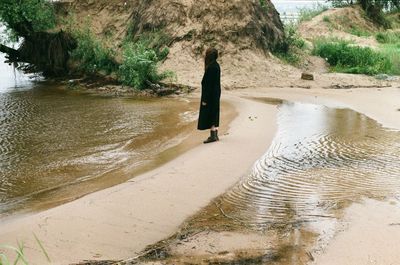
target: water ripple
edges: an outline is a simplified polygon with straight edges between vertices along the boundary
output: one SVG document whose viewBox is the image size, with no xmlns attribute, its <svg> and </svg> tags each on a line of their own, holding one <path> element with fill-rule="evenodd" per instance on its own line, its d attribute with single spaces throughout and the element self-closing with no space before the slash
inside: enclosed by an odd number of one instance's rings
<svg viewBox="0 0 400 265">
<path fill-rule="evenodd" d="M 86 96 L 60 91 L 55 87 L 43 85 L 29 90 L 0 93 L 0 215 L 14 209 L 19 203 L 25 208 L 27 200 L 39 202 L 38 195 L 53 192 L 50 197 L 43 197 L 42 201 L 80 196 L 98 188 L 93 184 L 84 185 L 80 182 L 102 178 L 104 183 L 118 183 L 128 178 L 132 177 L 130 171 L 124 168 L 140 165 L 150 160 L 165 147 L 181 128 L 188 125 L 190 121 L 181 121 L 180 113 L 184 110 L 193 111 L 193 106 L 186 103 L 169 100 L 107 99 L 100 97 Z M 66 187 L 71 185 L 77 186 L 69 191 L 61 192 L 60 187 Z M 121 174 L 112 173 L 116 170 L 122 170 Z"/>
<path fill-rule="evenodd" d="M 272 145 L 264 156 L 257 161 L 248 176 L 244 177 L 240 182 L 222 197 L 221 206 L 234 217 L 252 225 L 261 226 L 272 221 L 305 220 L 314 220 L 317 212 L 330 216 L 325 205 L 337 205 L 344 202 L 356 200 L 363 196 L 373 197 L 393 195 L 400 189 L 400 133 L 395 131 L 382 128 L 378 123 L 356 112 L 346 109 L 334 109 L 315 105 L 295 103 L 284 103 L 280 108 L 278 119 L 279 129 Z"/>
</svg>

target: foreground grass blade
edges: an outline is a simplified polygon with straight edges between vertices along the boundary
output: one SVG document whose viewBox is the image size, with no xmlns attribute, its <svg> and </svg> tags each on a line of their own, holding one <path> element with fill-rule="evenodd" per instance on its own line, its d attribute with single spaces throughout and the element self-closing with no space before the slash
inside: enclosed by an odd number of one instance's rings
<svg viewBox="0 0 400 265">
<path fill-rule="evenodd" d="M 33 232 L 34 237 L 36 241 L 40 247 L 42 251 L 46 257 L 48 262 L 51 262 L 50 258 L 47 252 L 41 242 L 35 234 Z"/>
</svg>

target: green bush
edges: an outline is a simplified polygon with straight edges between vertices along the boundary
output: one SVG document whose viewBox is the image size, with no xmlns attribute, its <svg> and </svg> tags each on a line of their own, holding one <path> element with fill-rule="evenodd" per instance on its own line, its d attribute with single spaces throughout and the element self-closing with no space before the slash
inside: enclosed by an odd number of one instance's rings
<svg viewBox="0 0 400 265">
<path fill-rule="evenodd" d="M 297 31 L 297 24 L 286 24 L 285 27 L 285 38 L 282 44 L 274 50 L 274 54 L 281 59 L 286 62 L 293 65 L 297 65 L 301 60 L 301 50 L 305 49 L 306 45 L 305 40 L 301 38 Z"/>
<path fill-rule="evenodd" d="M 349 6 L 351 6 L 353 3 L 353 1 L 349 0 L 330 0 L 331 3 L 333 7 L 338 8 Z"/>
<path fill-rule="evenodd" d="M 348 33 L 349 33 L 356 36 L 361 37 L 367 37 L 371 36 L 371 33 L 360 28 L 356 26 L 352 26 L 348 31 Z"/>
<path fill-rule="evenodd" d="M 315 41 L 314 45 L 313 54 L 326 59 L 328 63 L 332 66 L 334 71 L 340 72 L 362 74 L 372 75 L 380 73 L 390 73 L 392 69 L 392 64 L 390 60 L 380 52 L 375 51 L 370 48 L 366 47 L 353 46 L 348 42 L 341 40 L 320 39 Z"/>
<path fill-rule="evenodd" d="M 266 0 L 259 0 L 260 6 L 263 8 L 264 12 L 268 12 L 269 11 L 269 7 L 266 2 Z"/>
<path fill-rule="evenodd" d="M 24 28 L 30 32 L 35 32 L 44 31 L 53 28 L 56 20 L 53 5 L 47 0 L 25 0 L 21 1 L 7 0 L 0 0 L 0 22 L 4 23 L 7 28 L 12 30 L 14 34 L 18 35 L 20 34 L 24 35 L 28 32 L 22 32 L 21 25 L 26 26 L 30 25 L 33 28 Z"/>
<path fill-rule="evenodd" d="M 386 44 L 381 47 L 381 53 L 387 58 L 388 58 L 391 63 L 392 67 L 390 72 L 389 73 L 389 74 L 400 75 L 400 43 L 396 43 L 398 44 Z"/>
<path fill-rule="evenodd" d="M 380 43 L 386 44 L 390 44 L 399 43 L 400 41 L 400 32 L 386 31 L 384 32 L 380 32 L 376 34 L 376 40 Z"/>
<path fill-rule="evenodd" d="M 165 31 L 161 30 L 151 30 L 153 31 L 146 32 L 136 37 L 131 37 L 132 33 L 129 33 L 126 40 L 125 39 L 125 43 L 134 42 L 139 42 L 148 48 L 149 48 L 155 51 L 158 57 L 161 61 L 165 59 L 167 56 L 169 52 L 169 50 L 164 48 L 166 47 L 170 44 L 172 40 L 171 36 L 165 33 Z"/>
<path fill-rule="evenodd" d="M 331 21 L 329 17 L 328 16 L 324 16 L 323 19 L 323 21 L 327 23 L 331 23 Z"/>
<path fill-rule="evenodd" d="M 79 68 L 84 71 L 90 73 L 95 73 L 100 71 L 104 71 L 108 74 L 119 69 L 113 58 L 115 54 L 113 50 L 104 46 L 101 41 L 96 38 L 89 28 L 87 28 L 81 31 L 77 31 L 73 33 L 74 36 L 77 41 L 77 48 L 72 52 L 71 57 L 79 62 Z"/>
<path fill-rule="evenodd" d="M 119 68 L 119 78 L 122 83 L 126 85 L 131 86 L 137 89 L 144 89 L 148 85 L 147 82 L 153 83 L 157 83 L 166 78 L 174 75 L 170 72 L 165 72 L 159 73 L 158 68 L 158 63 L 161 59 L 161 56 L 166 56 L 168 53 L 168 49 L 165 48 L 161 53 L 161 55 L 157 55 L 157 52 L 153 49 L 147 47 L 144 43 L 139 41 L 135 43 L 129 43 L 125 44 L 123 55 L 123 61 Z"/>
</svg>

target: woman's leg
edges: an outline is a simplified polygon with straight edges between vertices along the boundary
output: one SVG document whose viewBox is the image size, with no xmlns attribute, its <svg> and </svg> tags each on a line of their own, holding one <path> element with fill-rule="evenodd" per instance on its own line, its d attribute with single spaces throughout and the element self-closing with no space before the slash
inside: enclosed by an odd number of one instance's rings
<svg viewBox="0 0 400 265">
<path fill-rule="evenodd" d="M 214 125 L 210 128 L 210 137 L 207 137 L 209 138 L 202 143 L 209 143 L 214 142 L 219 140 L 218 135 L 218 130 L 217 132 L 218 127 L 217 129 Z"/>
<path fill-rule="evenodd" d="M 212 126 L 211 128 L 212 129 L 210 130 L 214 132 L 214 136 L 218 142 L 219 139 L 218 134 L 218 127 L 214 126 Z"/>
</svg>

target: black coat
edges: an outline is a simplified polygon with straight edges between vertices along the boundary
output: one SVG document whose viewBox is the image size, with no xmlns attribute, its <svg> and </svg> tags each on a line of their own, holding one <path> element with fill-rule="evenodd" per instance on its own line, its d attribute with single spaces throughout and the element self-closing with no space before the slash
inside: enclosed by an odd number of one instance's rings
<svg viewBox="0 0 400 265">
<path fill-rule="evenodd" d="M 202 81 L 202 92 L 200 106 L 200 110 L 198 124 L 198 130 L 204 130 L 209 129 L 213 126 L 218 127 L 219 125 L 220 107 L 220 98 L 221 92 L 220 77 L 221 73 L 219 64 L 216 62 L 212 62 L 207 68 L 204 74 Z M 202 102 L 208 103 L 204 107 L 202 104 Z"/>
</svg>

